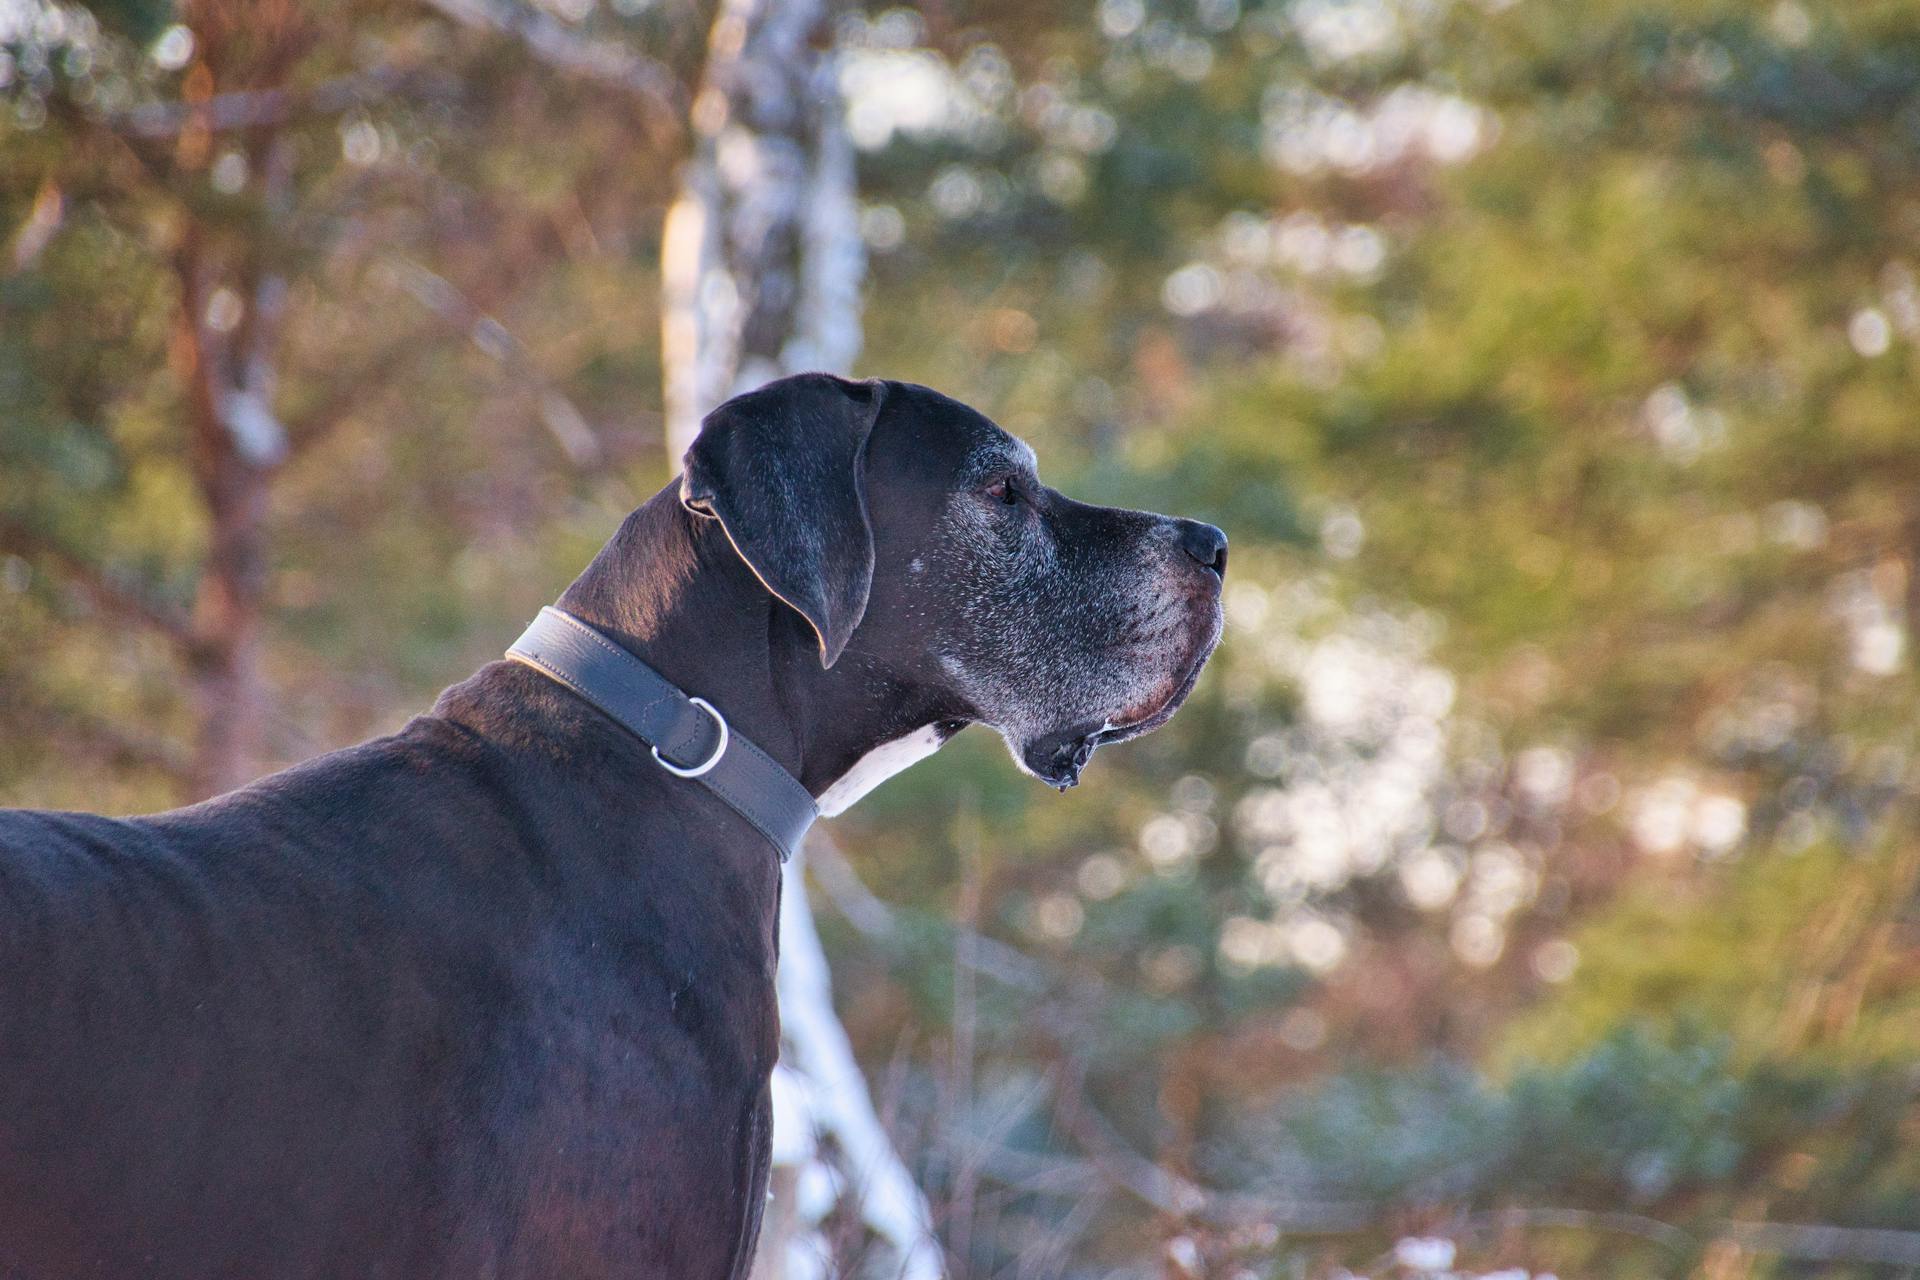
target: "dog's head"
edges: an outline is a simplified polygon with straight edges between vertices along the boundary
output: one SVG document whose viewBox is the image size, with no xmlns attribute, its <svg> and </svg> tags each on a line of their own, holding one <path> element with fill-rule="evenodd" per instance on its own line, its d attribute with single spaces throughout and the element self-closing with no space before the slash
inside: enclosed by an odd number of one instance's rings
<svg viewBox="0 0 1920 1280">
<path fill-rule="evenodd" d="M 1097 746 L 1146 733 L 1166 720 L 1190 691 L 1221 633 L 1226 540 L 1219 529 L 1195 521 L 1075 502 L 1040 483 L 1032 450 L 974 410 L 922 386 L 812 374 L 783 379 L 729 401 L 711 414 L 686 459 L 681 501 L 692 511 L 719 520 L 732 544 L 765 586 L 809 623 L 823 665 L 881 666 L 894 686 L 914 689 L 930 746 L 972 720 L 996 727 L 1023 768 L 1051 786 L 1070 787 Z"/>
</svg>

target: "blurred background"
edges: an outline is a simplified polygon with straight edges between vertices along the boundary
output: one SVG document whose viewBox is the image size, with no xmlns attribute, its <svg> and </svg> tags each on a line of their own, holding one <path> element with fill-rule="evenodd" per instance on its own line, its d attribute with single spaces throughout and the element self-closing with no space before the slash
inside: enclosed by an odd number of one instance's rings
<svg viewBox="0 0 1920 1280">
<path fill-rule="evenodd" d="M 934 0 L 913 10 L 793 0 L 0 0 L 0 803 L 131 812 L 172 806 L 399 724 L 505 645 L 675 467 L 690 425 L 718 397 L 791 367 L 828 367 L 926 382 L 975 405 L 1036 445 L 1046 480 L 1079 497 L 1209 518 L 1233 537 L 1226 641 L 1187 709 L 1156 736 L 1103 753 L 1064 797 L 1023 778 L 978 728 L 820 831 L 807 877 L 825 966 L 789 963 L 828 1017 L 798 1016 L 783 1115 L 818 1118 L 784 1153 L 763 1277 L 931 1275 L 922 1228 L 953 1277 L 1836 1276 L 1920 1274 L 1920 836 L 1913 625 L 1920 612 L 1920 4 L 1912 0 Z M 911 1182 L 903 1189 L 850 1103 L 862 1086 Z M 841 1028 L 862 1072 L 834 1077 Z"/>
</svg>

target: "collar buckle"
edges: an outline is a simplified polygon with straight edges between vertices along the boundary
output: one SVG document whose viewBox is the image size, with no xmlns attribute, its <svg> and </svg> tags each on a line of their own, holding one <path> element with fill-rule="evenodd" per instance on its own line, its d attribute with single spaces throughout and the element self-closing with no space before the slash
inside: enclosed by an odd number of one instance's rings
<svg viewBox="0 0 1920 1280">
<path fill-rule="evenodd" d="M 708 701 L 687 694 L 619 644 L 589 624 L 562 611 L 545 607 L 507 652 L 508 658 L 538 671 L 574 693 L 648 747 L 657 765 L 676 778 L 693 780 L 716 795 L 769 842 L 783 862 L 797 849 L 820 811 L 807 789 L 747 736 L 734 734 L 722 713 Z M 718 739 L 706 759 L 685 767 L 662 754 L 655 742 L 655 729 L 662 735 L 684 732 L 688 703 L 708 715 L 718 728 Z M 663 704 L 678 708 L 668 719 L 672 728 L 661 722 Z"/>
<path fill-rule="evenodd" d="M 662 755 L 657 745 L 649 745 L 653 758 L 663 769 L 680 778 L 698 778 L 708 773 L 716 767 L 728 749 L 730 737 L 729 725 L 723 715 L 709 702 L 699 696 L 688 696 L 688 702 L 700 708 L 710 716 L 718 728 L 718 740 L 712 752 L 705 761 L 690 767 L 680 767 Z"/>
</svg>

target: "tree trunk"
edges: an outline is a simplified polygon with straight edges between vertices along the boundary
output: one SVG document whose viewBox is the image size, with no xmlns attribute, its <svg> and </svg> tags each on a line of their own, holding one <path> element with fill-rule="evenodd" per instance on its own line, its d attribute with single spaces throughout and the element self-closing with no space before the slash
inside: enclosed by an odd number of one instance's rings
<svg viewBox="0 0 1920 1280">
<path fill-rule="evenodd" d="M 724 0 L 711 33 L 707 66 L 692 108 L 696 147 L 684 171 L 680 196 L 669 211 L 663 238 L 663 345 L 668 445 L 676 461 L 691 443 L 703 414 L 725 398 L 784 373 L 812 370 L 846 371 L 860 347 L 859 295 L 865 264 L 857 229 L 851 146 L 844 129 L 830 37 L 831 8 L 820 0 Z"/>
<path fill-rule="evenodd" d="M 174 259 L 180 295 L 176 334 L 176 363 L 186 378 L 191 460 L 209 519 L 209 544 L 192 614 L 187 657 L 195 704 L 196 738 L 188 782 L 195 799 L 229 790 L 256 777 L 266 764 L 265 734 L 268 698 L 260 662 L 262 613 L 268 575 L 266 519 L 272 480 L 288 455 L 287 437 L 272 409 L 275 359 L 287 289 L 284 279 L 264 265 L 255 249 L 241 271 L 224 273 L 245 289 L 214 289 L 215 263 L 200 225 L 189 220 Z M 279 138 L 263 141 L 255 159 L 263 176 L 263 206 L 270 217 L 287 212 L 293 150 Z M 221 308 L 241 314 L 213 318 L 217 298 Z"/>
<path fill-rule="evenodd" d="M 264 526 L 269 474 L 230 457 L 222 460 L 212 489 L 206 492 L 212 525 L 210 554 L 199 584 L 192 619 L 193 636 L 189 661 L 196 713 L 196 739 L 189 781 L 195 799 L 227 791 L 256 777 L 263 765 L 267 697 L 260 666 L 260 626 L 266 567 Z"/>
<path fill-rule="evenodd" d="M 695 145 L 663 235 L 663 350 L 668 448 L 677 461 L 691 444 L 704 414 L 724 399 L 782 374 L 812 370 L 846 373 L 859 349 L 863 249 L 858 234 L 853 151 L 845 131 L 831 39 L 832 6 L 824 0 L 724 0 L 710 36 L 708 62 L 692 110 Z M 827 968 L 806 896 L 802 856 L 795 855 L 784 872 L 779 991 L 783 1025 L 783 1058 L 776 1074 L 773 1194 L 753 1272 L 757 1280 L 822 1275 L 826 1245 L 796 1196 L 808 1167 L 824 1158 L 814 1135 L 832 1134 L 845 1184 L 859 1197 L 859 1216 L 899 1254 L 898 1276 L 930 1280 L 943 1270 L 924 1198 L 891 1147 L 833 1008 Z"/>
</svg>

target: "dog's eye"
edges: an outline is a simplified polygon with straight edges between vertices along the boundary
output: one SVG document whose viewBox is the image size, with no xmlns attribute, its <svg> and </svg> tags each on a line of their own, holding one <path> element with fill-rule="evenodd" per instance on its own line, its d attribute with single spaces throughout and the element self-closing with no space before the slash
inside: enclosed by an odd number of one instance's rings
<svg viewBox="0 0 1920 1280">
<path fill-rule="evenodd" d="M 1011 507 L 1020 504 L 1021 497 L 1011 478 L 1003 477 L 986 486 L 985 493 L 1003 505 Z"/>
</svg>

